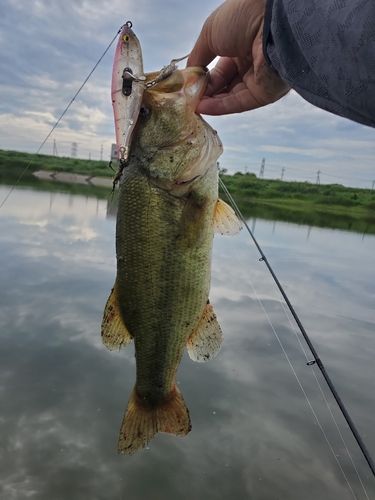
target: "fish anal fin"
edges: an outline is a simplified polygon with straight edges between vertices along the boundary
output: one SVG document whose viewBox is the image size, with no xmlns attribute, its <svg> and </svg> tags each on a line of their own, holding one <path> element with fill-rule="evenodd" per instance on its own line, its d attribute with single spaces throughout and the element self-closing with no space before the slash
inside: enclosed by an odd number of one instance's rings
<svg viewBox="0 0 375 500">
<path fill-rule="evenodd" d="M 242 224 L 236 215 L 234 211 L 227 203 L 220 199 L 218 199 L 216 203 L 214 217 L 214 232 L 217 234 L 232 236 L 236 235 L 240 232 L 242 228 Z"/>
<path fill-rule="evenodd" d="M 118 296 L 118 286 L 116 281 L 105 306 L 101 328 L 102 341 L 109 350 L 119 350 L 131 342 L 132 338 L 123 321 L 120 311 Z"/>
<path fill-rule="evenodd" d="M 222 332 L 211 304 L 208 301 L 197 328 L 190 336 L 187 343 L 187 347 L 190 358 L 194 361 L 199 362 L 204 362 L 209 360 L 217 355 L 221 348 L 223 340 Z"/>
<path fill-rule="evenodd" d="M 161 432 L 181 436 L 187 435 L 191 429 L 191 423 L 188 410 L 186 406 L 183 397 L 175 385 L 167 401 L 157 405 L 151 404 L 141 399 L 138 395 L 135 388 L 133 389 L 121 427 L 118 445 L 118 452 L 130 455 L 136 451 L 145 447 L 155 435 L 156 433 Z"/>
</svg>

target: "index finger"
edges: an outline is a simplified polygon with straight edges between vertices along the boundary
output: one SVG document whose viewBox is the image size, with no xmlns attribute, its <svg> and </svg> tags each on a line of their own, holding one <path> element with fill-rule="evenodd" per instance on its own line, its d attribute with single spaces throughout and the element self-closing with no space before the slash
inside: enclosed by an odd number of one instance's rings
<svg viewBox="0 0 375 500">
<path fill-rule="evenodd" d="M 197 106 L 196 112 L 200 114 L 213 115 L 223 115 L 236 113 L 240 113 L 258 108 L 262 105 L 251 92 L 243 83 L 240 83 L 229 93 L 218 94 L 212 97 L 204 96 Z"/>
</svg>

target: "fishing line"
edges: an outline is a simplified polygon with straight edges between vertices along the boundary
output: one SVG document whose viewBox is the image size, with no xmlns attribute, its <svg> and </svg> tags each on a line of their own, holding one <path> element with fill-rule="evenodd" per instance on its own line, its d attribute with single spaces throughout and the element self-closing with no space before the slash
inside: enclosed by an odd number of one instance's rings
<svg viewBox="0 0 375 500">
<path fill-rule="evenodd" d="M 364 485 L 361 477 L 352 457 L 345 440 L 341 432 L 337 422 L 333 414 L 325 395 L 321 385 L 317 377 L 313 366 L 311 366 L 312 370 L 311 371 L 318 386 L 327 408 L 330 414 L 335 426 L 338 433 L 344 446 L 361 485 L 367 500 L 370 500 L 366 489 Z M 292 322 L 283 302 L 282 302 L 280 298 L 278 300 L 282 307 L 291 327 L 300 346 L 304 354 L 307 361 L 309 361 L 309 358 L 305 349 L 298 335 L 294 325 Z M 276 285 L 273 281 L 276 290 L 278 290 Z"/>
<path fill-rule="evenodd" d="M 284 355 L 301 390 L 316 421 L 331 451 L 333 456 L 336 461 L 339 468 L 355 500 L 358 500 L 352 488 L 348 478 L 345 473 L 332 446 L 328 437 L 324 430 L 322 425 L 303 386 L 286 351 L 280 338 L 276 331 L 274 326 L 264 307 L 262 302 L 246 270 L 245 269 L 246 276 L 254 293 L 265 316 L 277 340 Z M 242 270 L 244 270 L 243 266 L 235 248 L 233 247 L 235 252 L 238 260 L 241 264 Z M 365 491 L 367 498 L 368 498 L 366 491 Z"/>
<path fill-rule="evenodd" d="M 366 447 L 342 401 L 333 384 L 316 350 L 302 324 L 297 314 L 287 296 L 284 290 L 256 239 L 230 193 L 221 179 L 219 178 L 220 185 L 240 217 L 253 241 L 261 256 L 260 261 L 263 261 L 266 265 L 273 279 L 284 299 L 304 338 L 312 354 L 314 359 L 306 363 L 310 366 L 317 364 L 345 419 L 363 454 L 374 476 L 375 476 L 375 465 L 371 456 Z"/>
<path fill-rule="evenodd" d="M 1 209 L 24 175 L 30 166 L 33 161 L 58 125 L 76 98 L 91 76 L 106 54 L 121 31 L 122 25 L 116 34 L 97 62 L 75 94 L 54 125 L 42 143 L 25 168 L 0 205 L 0 209 Z"/>
<path fill-rule="evenodd" d="M 364 485 L 361 477 L 352 457 L 345 440 L 342 434 L 335 417 L 332 412 L 321 385 L 317 377 L 313 366 L 311 366 L 312 370 L 311 371 L 318 386 L 326 406 L 338 433 L 345 448 L 353 467 L 353 468 L 357 475 L 359 481 L 361 485 L 367 500 L 370 500 L 366 489 Z M 307 362 L 309 362 L 309 358 L 304 346 L 303 345 L 300 338 L 297 333 L 295 326 L 292 321 L 284 304 L 280 298 L 278 298 L 278 302 L 279 302 L 287 318 L 301 349 L 305 356 Z M 274 286 L 277 292 L 278 290 L 275 282 L 273 281 Z M 250 278 L 248 277 L 248 278 L 250 282 Z M 259 302 L 261 300 L 258 298 Z"/>
</svg>

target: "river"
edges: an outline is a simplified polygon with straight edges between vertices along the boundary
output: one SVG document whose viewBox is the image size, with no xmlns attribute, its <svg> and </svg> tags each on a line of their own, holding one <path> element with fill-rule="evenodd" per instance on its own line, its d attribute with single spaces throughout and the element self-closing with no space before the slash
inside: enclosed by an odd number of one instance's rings
<svg viewBox="0 0 375 500">
<path fill-rule="evenodd" d="M 226 339 L 220 354 L 208 363 L 196 364 L 185 354 L 177 374 L 178 385 L 189 408 L 193 429 L 186 438 L 158 434 L 147 447 L 130 457 L 117 454 L 118 432 L 135 379 L 134 345 L 119 352 L 108 352 L 101 342 L 100 327 L 104 305 L 115 280 L 115 210 L 104 197 L 97 197 L 97 190 L 78 194 L 52 189 L 41 181 L 38 185 L 17 187 L 0 210 L 0 257 L 1 261 L 0 318 L 0 427 L 0 497 L 9 500 L 32 498 L 39 500 L 144 500 L 227 499 L 254 500 L 338 500 L 375 498 L 375 481 L 316 366 L 306 364 L 312 357 L 247 232 L 232 238 L 215 236 L 210 299 Z M 371 454 L 375 455 L 374 415 L 375 411 L 375 237 L 372 233 L 336 229 L 263 218 L 260 208 L 245 217 L 289 297 Z M 9 191 L 9 185 L 0 187 L 0 201 Z M 334 415 L 340 434 L 330 414 Z"/>
</svg>

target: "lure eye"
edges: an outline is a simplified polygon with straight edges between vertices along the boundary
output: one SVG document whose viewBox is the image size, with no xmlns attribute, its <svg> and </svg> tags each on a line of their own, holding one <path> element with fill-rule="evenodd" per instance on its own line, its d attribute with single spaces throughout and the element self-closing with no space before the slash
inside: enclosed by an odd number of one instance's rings
<svg viewBox="0 0 375 500">
<path fill-rule="evenodd" d="M 145 117 L 147 117 L 149 114 L 149 110 L 146 106 L 142 105 L 140 109 L 140 116 Z"/>
<path fill-rule="evenodd" d="M 124 42 L 128 42 L 130 38 L 129 37 L 129 36 L 125 34 L 122 38 Z"/>
</svg>

